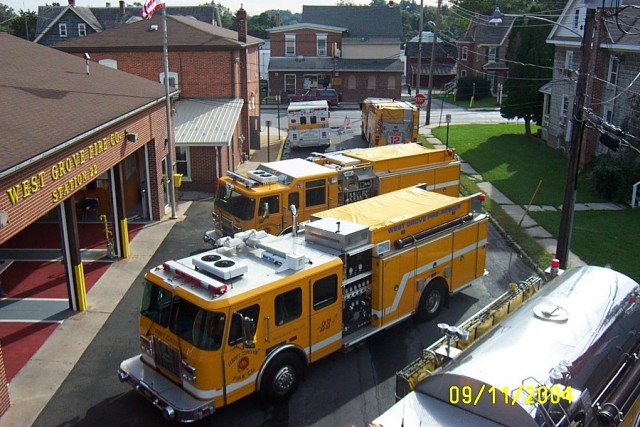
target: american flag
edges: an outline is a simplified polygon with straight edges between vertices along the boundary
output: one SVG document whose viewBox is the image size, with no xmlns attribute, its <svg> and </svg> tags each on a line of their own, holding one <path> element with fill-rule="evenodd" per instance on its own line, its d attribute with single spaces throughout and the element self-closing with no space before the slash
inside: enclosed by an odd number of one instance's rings
<svg viewBox="0 0 640 427">
<path fill-rule="evenodd" d="M 146 0 L 143 6 L 142 13 L 142 17 L 147 20 L 151 19 L 154 13 L 158 9 L 165 8 L 165 0 Z"/>
</svg>

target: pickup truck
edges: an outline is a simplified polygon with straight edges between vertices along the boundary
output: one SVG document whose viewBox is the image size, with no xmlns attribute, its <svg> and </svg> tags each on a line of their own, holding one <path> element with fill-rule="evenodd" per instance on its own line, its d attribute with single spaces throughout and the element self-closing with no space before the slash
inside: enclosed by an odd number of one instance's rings
<svg viewBox="0 0 640 427">
<path fill-rule="evenodd" d="M 330 108 L 339 106 L 339 97 L 335 89 L 311 89 L 300 95 L 289 95 L 288 99 L 290 103 L 291 102 L 309 101 L 320 100 L 326 100 Z"/>
</svg>

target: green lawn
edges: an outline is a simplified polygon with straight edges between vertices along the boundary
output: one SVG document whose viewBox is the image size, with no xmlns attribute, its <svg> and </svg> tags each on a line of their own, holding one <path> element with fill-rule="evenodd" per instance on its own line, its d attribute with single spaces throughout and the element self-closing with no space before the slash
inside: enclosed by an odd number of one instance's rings
<svg viewBox="0 0 640 427">
<path fill-rule="evenodd" d="M 640 247 L 638 242 L 640 234 L 640 208 L 615 211 L 575 211 L 571 250 L 587 263 L 600 266 L 609 265 L 614 269 L 627 275 L 635 280 L 640 282 L 640 265 L 638 251 Z M 532 212 L 531 217 L 539 224 L 557 237 L 560 220 L 560 212 Z"/>
<path fill-rule="evenodd" d="M 499 108 L 496 98 L 491 97 L 478 100 L 474 100 L 472 105 L 469 100 L 459 100 L 455 99 L 453 95 L 449 94 L 445 96 L 445 94 L 441 94 L 437 95 L 437 99 L 442 99 L 446 102 L 465 108 L 471 109 L 486 108 Z"/>
<path fill-rule="evenodd" d="M 533 205 L 549 205 L 560 207 L 563 201 L 567 161 L 563 154 L 544 145 L 534 139 L 527 139 L 524 135 L 524 124 L 493 124 L 489 125 L 451 125 L 449 131 L 449 145 L 486 180 L 491 182 L 516 204 L 527 206 L 539 182 L 543 181 L 533 201 Z M 628 209 L 617 211 L 575 211 L 571 250 L 588 264 L 604 266 L 608 264 L 636 280 L 640 280 L 640 265 L 638 261 L 638 239 L 640 235 L 640 209 Z M 549 265 L 550 256 L 507 215 L 498 204 L 491 201 L 485 204 L 492 217 L 500 223 L 512 240 L 522 247 L 535 264 L 544 269 Z M 605 201 L 596 194 L 586 172 L 580 175 L 578 180 L 577 203 Z M 560 211 L 552 212 L 530 212 L 531 216 L 544 228 L 557 237 L 560 220 Z M 462 184 L 470 194 L 479 190 L 473 180 L 463 176 Z M 446 141 L 446 127 L 442 126 L 433 130 L 433 134 L 442 141 Z"/>
<path fill-rule="evenodd" d="M 524 137 L 524 124 L 490 124 L 488 125 L 451 125 L 449 131 L 449 146 L 455 148 L 458 154 L 482 175 L 483 179 L 489 181 L 516 203 L 525 206 L 529 203 L 541 180 L 540 187 L 532 203 L 536 205 L 549 205 L 557 207 L 562 206 L 567 167 L 567 159 L 558 151 L 544 145 L 538 140 Z M 591 182 L 580 175 L 578 182 L 577 202 L 595 202 L 604 200 L 593 192 Z M 442 126 L 433 130 L 433 134 L 442 141 L 446 141 L 446 127 Z"/>
</svg>

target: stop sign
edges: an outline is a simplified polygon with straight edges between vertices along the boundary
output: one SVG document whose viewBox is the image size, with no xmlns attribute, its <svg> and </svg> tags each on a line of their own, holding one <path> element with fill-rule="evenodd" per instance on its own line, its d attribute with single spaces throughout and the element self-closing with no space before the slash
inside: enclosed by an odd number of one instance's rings
<svg viewBox="0 0 640 427">
<path fill-rule="evenodd" d="M 416 93 L 415 100 L 416 104 L 420 105 L 424 104 L 425 100 L 425 96 L 423 94 L 419 93 L 417 95 Z"/>
</svg>

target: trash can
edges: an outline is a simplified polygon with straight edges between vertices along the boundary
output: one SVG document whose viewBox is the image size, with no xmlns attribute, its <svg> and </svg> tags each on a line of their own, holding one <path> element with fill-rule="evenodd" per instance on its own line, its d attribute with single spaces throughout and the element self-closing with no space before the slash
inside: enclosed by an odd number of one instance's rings
<svg viewBox="0 0 640 427">
<path fill-rule="evenodd" d="M 174 184 L 175 188 L 177 188 L 181 187 L 181 185 L 183 174 L 174 173 Z"/>
</svg>

